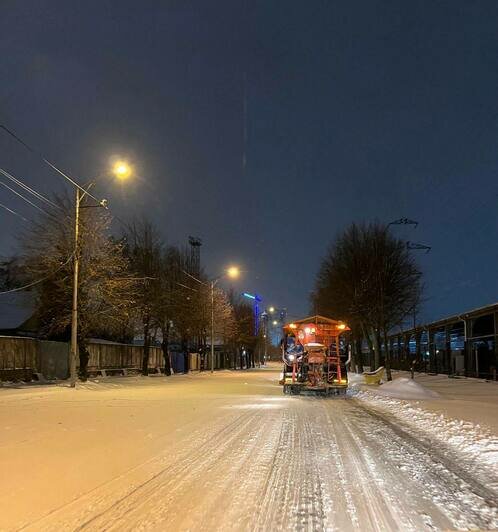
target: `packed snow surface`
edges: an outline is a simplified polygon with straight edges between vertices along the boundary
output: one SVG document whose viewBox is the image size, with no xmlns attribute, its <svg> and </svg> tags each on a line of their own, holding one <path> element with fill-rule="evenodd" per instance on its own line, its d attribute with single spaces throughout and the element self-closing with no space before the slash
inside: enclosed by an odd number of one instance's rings
<svg viewBox="0 0 498 532">
<path fill-rule="evenodd" d="M 394 380 L 386 382 L 379 387 L 377 393 L 387 396 L 405 399 L 418 399 L 422 400 L 440 397 L 438 393 L 427 388 L 412 379 L 404 377 L 401 377 Z"/>
<path fill-rule="evenodd" d="M 457 419 L 445 418 L 431 428 L 438 415 L 408 401 L 354 389 L 346 398 L 331 398 L 282 396 L 277 367 L 271 369 L 186 376 L 109 378 L 79 386 L 76 390 L 60 387 L 38 387 L 27 389 L 0 389 L 0 530 L 60 531 L 73 530 L 224 530 L 307 530 L 354 531 L 489 530 L 498 527 L 498 499 L 496 469 L 482 459 L 483 447 L 472 447 L 483 436 L 476 424 L 458 426 Z M 462 441 L 446 441 L 449 434 Z"/>
</svg>

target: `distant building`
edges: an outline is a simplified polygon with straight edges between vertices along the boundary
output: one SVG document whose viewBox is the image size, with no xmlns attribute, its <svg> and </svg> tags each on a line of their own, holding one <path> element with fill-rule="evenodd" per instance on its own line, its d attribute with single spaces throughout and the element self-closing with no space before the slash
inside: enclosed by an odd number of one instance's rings
<svg viewBox="0 0 498 532">
<path fill-rule="evenodd" d="M 408 369 L 415 359 L 416 369 L 433 373 L 441 373 L 450 375 L 475 377 L 496 380 L 498 364 L 498 303 L 474 309 L 455 315 L 389 335 L 389 347 L 391 354 L 393 368 Z"/>
<path fill-rule="evenodd" d="M 37 336 L 38 332 L 37 320 L 34 317 L 35 304 L 33 294 L 29 292 L 11 292 L 13 293 L 0 294 L 0 335 L 7 336 Z"/>
</svg>

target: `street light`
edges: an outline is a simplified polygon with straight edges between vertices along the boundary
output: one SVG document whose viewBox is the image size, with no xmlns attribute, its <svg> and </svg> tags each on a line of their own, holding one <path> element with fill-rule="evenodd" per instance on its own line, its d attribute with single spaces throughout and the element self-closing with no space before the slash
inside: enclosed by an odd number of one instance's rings
<svg viewBox="0 0 498 532">
<path fill-rule="evenodd" d="M 240 275 L 240 271 L 239 267 L 233 265 L 226 268 L 222 274 L 210 280 L 209 282 L 211 301 L 211 356 L 210 367 L 211 373 L 214 373 L 214 291 L 215 287 L 219 281 L 223 278 L 227 277 L 233 279 L 237 279 Z M 183 272 L 197 282 L 203 285 L 208 285 L 208 283 L 202 281 L 191 274 L 185 271 Z"/>
<path fill-rule="evenodd" d="M 74 388 L 76 385 L 76 366 L 78 346 L 77 341 L 78 309 L 79 264 L 79 253 L 80 255 L 79 243 L 80 237 L 79 235 L 80 207 L 81 202 L 86 195 L 90 195 L 89 190 L 95 184 L 95 180 L 87 185 L 85 189 L 77 185 L 76 187 L 75 210 L 74 243 L 74 247 L 73 290 L 71 324 L 71 337 L 70 360 L 70 386 Z M 111 170 L 113 174 L 121 179 L 125 179 L 131 175 L 131 167 L 123 161 L 114 164 Z M 83 207 L 100 207 L 107 208 L 107 200 L 103 199 L 97 204 Z"/>
<path fill-rule="evenodd" d="M 273 313 L 275 310 L 276 309 L 272 306 L 270 306 L 268 310 L 270 313 Z"/>
<path fill-rule="evenodd" d="M 229 266 L 222 275 L 220 275 L 211 280 L 210 285 L 211 283 L 211 373 L 214 373 L 214 288 L 218 283 L 218 281 L 224 277 L 228 277 L 231 279 L 237 279 L 240 275 L 240 269 L 236 266 Z"/>
<path fill-rule="evenodd" d="M 227 268 L 226 273 L 227 276 L 232 279 L 237 279 L 240 275 L 240 271 L 239 267 L 235 266 L 229 266 L 231 267 Z"/>
<path fill-rule="evenodd" d="M 214 373 L 214 290 L 216 285 L 221 278 L 227 277 L 233 279 L 237 279 L 240 275 L 240 269 L 236 266 L 231 266 L 226 269 L 224 273 L 210 281 L 211 297 L 211 356 L 210 367 L 211 373 Z"/>
<path fill-rule="evenodd" d="M 126 180 L 132 173 L 132 167 L 126 161 L 120 160 L 115 162 L 112 168 L 112 172 L 118 179 L 122 180 Z"/>
</svg>

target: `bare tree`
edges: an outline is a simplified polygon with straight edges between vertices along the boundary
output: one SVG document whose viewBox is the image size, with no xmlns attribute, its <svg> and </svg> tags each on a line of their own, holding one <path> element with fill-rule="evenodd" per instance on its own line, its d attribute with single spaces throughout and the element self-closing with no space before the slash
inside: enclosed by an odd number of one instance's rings
<svg viewBox="0 0 498 532">
<path fill-rule="evenodd" d="M 184 321 L 188 318 L 189 314 L 193 309 L 189 298 L 192 291 L 185 292 L 185 271 L 187 257 L 175 246 L 167 246 L 162 254 L 160 264 L 158 294 L 154 311 L 154 318 L 161 332 L 162 340 L 161 345 L 165 362 L 165 375 L 171 375 L 171 368 L 169 352 L 169 345 L 172 337 L 181 330 Z"/>
<path fill-rule="evenodd" d="M 225 345 L 237 333 L 237 325 L 234 307 L 231 304 L 229 296 L 225 291 L 216 286 L 214 294 L 214 314 L 215 318 L 214 323 L 214 331 L 216 336 L 223 339 Z"/>
<path fill-rule="evenodd" d="M 374 350 L 374 367 L 380 364 L 381 343 L 384 343 L 385 358 L 384 362 L 388 380 L 391 380 L 390 353 L 387 337 L 390 329 L 404 320 L 419 302 L 422 289 L 421 281 L 421 273 L 402 241 L 392 236 L 386 226 L 376 223 L 365 225 L 353 224 L 339 236 L 322 262 L 311 298 L 314 306 L 319 311 L 347 321 L 352 327 L 354 338 L 366 337 Z"/>
<path fill-rule="evenodd" d="M 87 340 L 90 334 L 105 331 L 111 333 L 121 330 L 129 320 L 135 297 L 134 284 L 128 269 L 129 264 L 123 253 L 123 244 L 112 239 L 109 234 L 110 214 L 102 208 L 89 208 L 81 210 L 80 221 L 80 238 L 78 251 L 80 258 L 78 313 L 78 339 L 80 363 L 80 378 L 86 379 L 88 359 Z M 67 195 L 54 197 L 56 207 L 42 214 L 21 237 L 23 270 L 28 279 L 36 283 L 33 288 L 36 294 L 36 316 L 39 322 L 41 333 L 48 337 L 68 339 L 71 321 L 74 244 L 74 206 Z"/>
<path fill-rule="evenodd" d="M 157 308 L 160 304 L 160 277 L 163 243 L 157 228 L 148 220 L 144 218 L 130 224 L 126 233 L 126 251 L 129 258 L 131 269 L 135 277 L 141 280 L 136 298 L 135 311 L 138 315 L 143 339 L 142 374 L 147 376 L 151 342 L 155 325 L 154 320 Z"/>
<path fill-rule="evenodd" d="M 0 290 L 11 290 L 20 287 L 23 283 L 23 278 L 24 278 L 22 265 L 18 256 L 12 256 L 14 257 L 0 259 Z"/>
<path fill-rule="evenodd" d="M 252 355 L 250 356 L 254 361 L 254 353 L 261 338 L 254 333 L 254 314 L 252 306 L 248 304 L 240 298 L 237 298 L 232 291 L 228 296 L 232 306 L 235 323 L 234 332 L 230 340 L 230 344 L 235 352 L 240 358 L 240 365 L 242 369 L 242 351 L 244 350 Z"/>
</svg>

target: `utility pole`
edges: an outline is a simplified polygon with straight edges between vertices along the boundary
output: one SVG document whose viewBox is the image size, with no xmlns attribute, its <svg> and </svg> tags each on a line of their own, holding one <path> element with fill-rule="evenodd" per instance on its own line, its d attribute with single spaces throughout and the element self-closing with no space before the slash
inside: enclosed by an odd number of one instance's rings
<svg viewBox="0 0 498 532">
<path fill-rule="evenodd" d="M 77 343 L 78 307 L 78 293 L 79 259 L 79 222 L 80 200 L 80 189 L 76 186 L 75 213 L 74 242 L 74 251 L 73 286 L 72 312 L 71 331 L 70 365 L 70 385 L 73 389 L 76 385 L 76 370 L 77 352 L 78 348 Z"/>
<path fill-rule="evenodd" d="M 214 311 L 215 313 L 214 304 L 215 304 L 214 293 L 215 287 L 222 278 L 227 277 L 234 279 L 238 277 L 240 273 L 239 269 L 235 266 L 231 266 L 224 271 L 221 275 L 210 280 L 209 283 L 202 281 L 190 273 L 184 270 L 183 273 L 184 273 L 195 281 L 202 285 L 210 287 L 211 311 L 211 356 L 210 369 L 211 373 L 214 373 L 214 338 L 215 334 L 214 325 Z"/>
<path fill-rule="evenodd" d="M 72 302 L 71 325 L 70 368 L 70 386 L 75 389 L 77 377 L 76 371 L 78 352 L 77 334 L 78 326 L 78 304 L 79 272 L 80 251 L 79 234 L 80 208 L 90 207 L 107 208 L 107 200 L 103 199 L 96 205 L 85 206 L 81 207 L 81 201 L 86 195 L 90 195 L 89 190 L 94 183 L 92 181 L 85 190 L 78 186 L 76 187 L 75 206 L 74 246 L 73 273 L 73 295 Z"/>
<path fill-rule="evenodd" d="M 214 373 L 214 291 L 215 285 L 217 280 L 212 279 L 210 283 L 211 293 L 211 373 Z"/>
<path fill-rule="evenodd" d="M 269 316 L 266 310 L 261 314 L 261 317 L 263 321 L 263 340 L 264 340 L 263 344 L 264 348 L 263 357 L 263 362 L 265 362 L 267 357 L 267 338 L 269 330 L 268 324 L 268 320 Z M 259 367 L 261 367 L 261 351 L 259 351 Z"/>
</svg>

